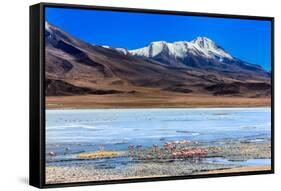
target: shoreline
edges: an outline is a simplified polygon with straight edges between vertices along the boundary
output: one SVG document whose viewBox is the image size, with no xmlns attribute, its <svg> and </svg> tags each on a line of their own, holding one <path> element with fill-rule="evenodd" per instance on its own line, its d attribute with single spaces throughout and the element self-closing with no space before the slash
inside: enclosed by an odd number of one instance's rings
<svg viewBox="0 0 281 191">
<path fill-rule="evenodd" d="M 247 166 L 231 168 L 224 169 L 212 170 L 206 172 L 198 173 L 201 174 L 216 174 L 233 173 L 245 172 L 262 171 L 269 171 L 271 170 L 271 166 L 270 165 L 267 165 L 263 166 Z"/>
<path fill-rule="evenodd" d="M 230 106 L 212 107 L 136 107 L 132 108 L 128 107 L 128 108 L 123 107 L 117 108 L 118 107 L 112 108 L 105 108 L 107 107 L 101 108 L 94 108 L 74 107 L 64 108 L 60 107 L 56 108 L 51 108 L 45 107 L 45 110 L 83 110 L 93 110 L 91 109 L 100 110 L 105 110 L 103 109 L 112 110 L 127 110 L 144 109 L 182 109 L 215 109 L 213 110 L 220 109 L 251 109 L 255 108 L 264 109 L 271 109 L 271 105 L 258 106 L 254 106 L 253 105 L 249 106 Z"/>
<path fill-rule="evenodd" d="M 163 175 L 135 176 L 127 177 L 120 175 L 116 174 L 112 175 L 106 175 L 105 177 L 101 178 L 98 177 L 99 172 L 98 170 L 90 172 L 82 172 L 83 170 L 82 168 L 66 167 L 46 167 L 46 171 L 49 176 L 47 176 L 46 181 L 49 184 L 65 183 L 78 182 L 88 182 L 97 181 L 95 182 L 110 180 L 118 180 L 143 179 L 150 178 L 173 177 L 177 177 L 185 176 L 187 177 L 193 175 L 199 175 L 197 176 L 204 175 L 215 174 L 222 175 L 232 173 L 250 172 L 261 171 L 271 171 L 271 167 L 272 166 L 269 165 L 265 166 L 245 166 L 241 167 L 225 168 L 214 170 L 210 170 L 203 172 L 197 172 L 188 174 L 171 176 L 172 175 Z M 50 174 L 52 172 L 56 172 L 52 174 L 60 174 L 59 178 L 55 180 L 53 178 Z M 78 173 L 78 176 L 75 175 Z"/>
<path fill-rule="evenodd" d="M 125 165 L 124 161 L 118 162 L 112 160 L 116 156 L 110 157 L 101 163 L 97 159 L 85 158 L 76 164 L 70 163 L 61 164 L 51 163 L 47 164 L 46 169 L 46 181 L 50 184 L 55 183 L 74 182 L 97 181 L 124 179 L 144 178 L 151 177 L 200 175 L 205 174 L 213 174 L 234 173 L 256 171 L 271 171 L 271 163 L 252 163 L 246 164 L 238 162 L 241 161 L 246 161 L 254 159 L 270 159 L 271 155 L 270 144 L 269 140 L 264 140 L 266 141 L 261 143 L 249 142 L 246 143 L 242 142 L 234 142 L 230 141 L 222 144 L 216 144 L 212 145 L 206 144 L 200 144 L 195 147 L 209 151 L 208 155 L 198 160 L 176 160 L 154 161 L 154 159 L 145 160 L 137 162 L 127 162 Z M 154 151 L 150 148 L 142 151 L 144 157 Z M 222 157 L 228 161 L 219 161 L 216 157 Z M 194 148 L 194 145 L 190 145 L 190 148 Z M 212 161 L 203 159 L 208 159 L 213 158 Z M 122 168 L 117 168 L 120 164 Z M 83 163 L 85 159 L 87 162 Z"/>
<path fill-rule="evenodd" d="M 46 109 L 58 109 L 62 108 L 73 109 L 105 109 L 114 108 L 118 109 L 125 108 L 223 108 L 230 107 L 228 108 L 247 107 L 271 107 L 271 98 L 269 97 L 251 98 L 247 97 L 243 97 L 211 96 L 197 95 L 177 96 L 167 96 L 163 95 L 142 97 L 138 96 L 119 96 L 115 95 L 93 96 L 81 95 L 83 96 L 56 96 L 46 97 L 45 104 Z"/>
</svg>

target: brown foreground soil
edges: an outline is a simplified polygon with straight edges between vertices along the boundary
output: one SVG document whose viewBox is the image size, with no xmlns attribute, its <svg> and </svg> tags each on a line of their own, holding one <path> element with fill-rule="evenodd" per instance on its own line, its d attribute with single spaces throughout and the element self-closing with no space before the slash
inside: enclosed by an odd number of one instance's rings
<svg viewBox="0 0 281 191">
<path fill-rule="evenodd" d="M 150 175 L 142 176 L 138 175 L 132 176 L 124 176 L 122 173 L 118 174 L 115 172 L 98 170 L 96 169 L 92 169 L 90 170 L 86 168 L 76 166 L 78 167 L 46 167 L 46 173 L 47 177 L 46 182 L 49 184 L 59 183 L 82 182 L 92 181 L 113 180 L 124 179 L 147 178 L 171 176 L 171 175 L 158 174 L 160 175 Z M 193 175 L 212 174 L 235 173 L 241 172 L 262 171 L 267 171 L 271 170 L 271 166 L 248 166 L 244 167 L 237 167 L 218 170 L 211 170 L 203 172 L 193 173 L 189 173 Z M 137 166 L 132 169 L 134 171 L 147 171 L 147 167 L 154 169 L 157 164 L 148 164 L 146 168 L 146 166 L 140 165 L 142 166 Z M 176 165 L 172 165 L 171 164 L 172 168 L 168 170 L 174 170 L 175 167 L 180 167 L 184 168 L 184 166 Z"/>
<path fill-rule="evenodd" d="M 181 108 L 202 107 L 254 107 L 271 106 L 271 99 L 267 97 L 259 98 L 236 97 L 216 96 L 192 95 L 183 96 L 181 95 L 159 95 L 155 94 L 151 95 L 143 95 L 115 94 L 113 95 L 92 95 L 70 96 L 54 96 L 46 97 L 46 109 L 73 108 L 79 108 L 83 109 L 90 108 L 155 108 L 153 107 L 162 108 L 170 108 L 177 107 Z"/>
<path fill-rule="evenodd" d="M 241 167 L 226 169 L 217 170 L 213 170 L 205 172 L 199 173 L 202 174 L 212 174 L 229 173 L 243 172 L 260 171 L 269 171 L 271 170 L 271 166 L 244 166 L 246 167 Z"/>
</svg>

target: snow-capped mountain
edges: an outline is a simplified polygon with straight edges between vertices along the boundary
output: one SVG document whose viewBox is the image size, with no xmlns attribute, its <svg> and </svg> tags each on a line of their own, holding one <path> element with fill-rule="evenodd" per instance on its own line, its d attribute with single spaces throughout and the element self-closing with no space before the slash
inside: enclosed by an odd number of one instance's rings
<svg viewBox="0 0 281 191">
<path fill-rule="evenodd" d="M 248 72 L 252 72 L 254 71 L 260 73 L 260 75 L 268 75 L 267 72 L 258 65 L 252 64 L 236 58 L 229 53 L 220 46 L 210 39 L 206 37 L 198 37 L 191 41 L 179 41 L 171 43 L 164 41 L 151 42 L 148 46 L 141 48 L 129 51 L 130 54 L 134 56 L 148 58 L 159 62 L 168 66 L 184 68 L 188 67 L 188 68 L 209 70 L 225 72 L 229 72 L 233 71 L 240 72 L 244 71 Z"/>
<path fill-rule="evenodd" d="M 170 43 L 164 41 L 154 42 L 146 47 L 135 50 L 129 50 L 122 48 L 115 48 L 108 46 L 97 45 L 83 41 L 53 25 L 46 23 L 45 27 L 46 63 L 45 71 L 46 73 L 46 95 L 54 96 L 94 94 L 98 95 L 107 94 L 127 94 L 131 97 L 134 93 L 148 95 L 146 88 L 149 88 L 150 93 L 156 92 L 158 95 L 162 92 L 179 94 L 196 93 L 213 96 L 216 95 L 223 95 L 256 96 L 258 97 L 270 95 L 270 74 L 258 65 L 248 63 L 233 57 L 226 51 L 211 40 L 204 37 L 199 37 L 194 40 L 189 42 L 185 41 Z M 151 91 L 152 87 L 156 91 Z"/>
<path fill-rule="evenodd" d="M 111 49 L 119 52 L 125 55 L 129 55 L 148 58 L 156 60 L 161 62 L 165 64 L 177 66 L 185 65 L 189 65 L 196 60 L 200 59 L 201 60 L 212 60 L 219 63 L 227 63 L 234 62 L 239 60 L 235 58 L 209 38 L 205 37 L 198 37 L 191 41 L 179 41 L 171 43 L 164 41 L 159 41 L 151 42 L 148 46 L 141 48 L 132 50 L 128 50 L 124 48 L 115 48 L 105 45 L 101 47 Z"/>
<path fill-rule="evenodd" d="M 147 46 L 145 47 L 128 51 L 133 55 L 142 56 L 146 57 L 151 58 L 155 57 L 161 53 L 165 52 L 165 53 L 175 57 L 176 58 L 180 58 L 182 59 L 190 55 L 198 56 L 202 56 L 207 58 L 216 59 L 221 59 L 219 60 L 228 59 L 230 60 L 234 58 L 227 52 L 210 39 L 205 37 L 197 37 L 197 38 L 189 42 L 190 41 L 181 41 L 170 43 L 171 42 L 161 41 L 153 42 Z"/>
</svg>

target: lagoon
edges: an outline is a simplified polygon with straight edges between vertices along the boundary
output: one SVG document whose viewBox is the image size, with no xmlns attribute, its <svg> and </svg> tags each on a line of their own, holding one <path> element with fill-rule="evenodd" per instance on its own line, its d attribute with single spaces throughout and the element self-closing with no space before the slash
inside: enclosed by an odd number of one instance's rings
<svg viewBox="0 0 281 191">
<path fill-rule="evenodd" d="M 168 141 L 181 140 L 187 139 L 192 141 L 209 142 L 228 140 L 241 140 L 261 141 L 266 138 L 270 138 L 271 132 L 271 112 L 270 108 L 171 108 L 160 109 L 79 109 L 57 110 L 46 110 L 46 143 L 47 151 L 54 150 L 58 153 L 63 153 L 62 147 L 70 147 L 75 151 L 79 152 L 79 150 L 88 151 L 98 150 L 102 146 L 104 149 L 123 150 L 127 149 L 129 145 L 141 145 L 144 147 L 149 147 L 154 144 L 161 145 Z"/>
</svg>

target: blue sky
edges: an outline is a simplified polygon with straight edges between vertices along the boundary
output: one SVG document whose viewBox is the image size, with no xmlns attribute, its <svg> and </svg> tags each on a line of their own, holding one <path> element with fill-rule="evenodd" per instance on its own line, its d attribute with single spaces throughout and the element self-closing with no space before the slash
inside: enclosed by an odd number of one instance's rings
<svg viewBox="0 0 281 191">
<path fill-rule="evenodd" d="M 150 42 L 162 40 L 170 42 L 179 41 L 189 41 L 199 36 L 206 36 L 214 41 L 232 55 L 248 62 L 260 65 L 267 70 L 271 70 L 271 44 L 270 40 L 271 36 L 271 26 L 270 21 L 233 19 L 204 17 L 155 14 L 133 13 L 106 11 L 88 10 L 64 8 L 46 8 L 46 20 L 52 24 L 77 37 L 87 42 L 100 45 L 108 45 L 116 48 L 119 47 L 130 49 L 136 49 L 148 45 Z"/>
</svg>

